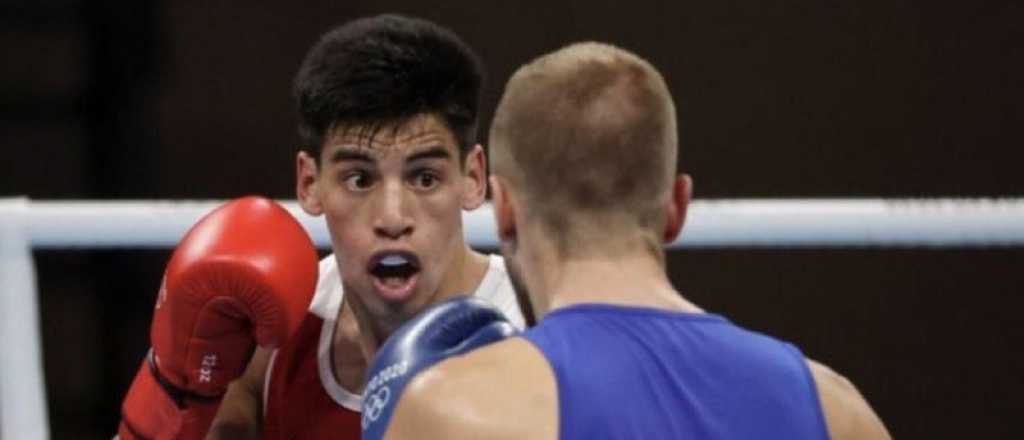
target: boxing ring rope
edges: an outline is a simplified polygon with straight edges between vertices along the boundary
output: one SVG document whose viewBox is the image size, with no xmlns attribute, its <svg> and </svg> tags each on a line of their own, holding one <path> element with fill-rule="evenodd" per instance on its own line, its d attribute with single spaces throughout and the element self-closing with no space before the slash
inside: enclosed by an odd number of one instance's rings
<svg viewBox="0 0 1024 440">
<path fill-rule="evenodd" d="M 172 248 L 192 224 L 223 201 L 31 201 L 25 198 L 0 199 L 0 287 L 0 341 L 11 343 L 18 349 L 0 350 L 0 439 L 47 438 L 48 432 L 38 321 L 38 303 L 32 249 Z M 691 204 L 684 233 L 670 248 L 755 247 L 954 247 L 1024 246 L 1024 198 L 998 198 L 994 199 L 742 199 L 696 200 Z M 491 249 L 497 246 L 490 205 L 464 215 L 464 230 L 469 245 Z M 322 219 L 308 216 L 293 202 L 282 202 L 304 226 L 319 247 L 329 248 L 329 238 Z"/>
<path fill-rule="evenodd" d="M 1024 198 L 994 199 L 742 199 L 696 200 L 691 204 L 683 236 L 669 247 L 806 247 L 919 246 L 934 247 L 957 246 L 1014 246 L 1024 244 Z M 222 202 L 218 201 L 117 201 L 113 202 L 51 201 L 29 201 L 24 216 L 26 232 L 32 248 L 168 248 L 174 245 L 190 225 Z M 472 246 L 490 248 L 497 246 L 490 206 L 486 205 L 464 216 L 465 238 Z M 293 202 L 282 202 L 305 227 L 319 247 L 329 248 L 329 238 L 322 219 L 308 216 Z"/>
</svg>

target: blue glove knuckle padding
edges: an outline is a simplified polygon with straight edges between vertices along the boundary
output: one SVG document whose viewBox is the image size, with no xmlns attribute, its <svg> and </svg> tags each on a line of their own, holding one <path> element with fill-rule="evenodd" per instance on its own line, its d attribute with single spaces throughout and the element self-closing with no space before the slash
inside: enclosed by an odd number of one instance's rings
<svg viewBox="0 0 1024 440">
<path fill-rule="evenodd" d="M 394 409 L 405 386 L 421 371 L 445 359 L 503 339 L 515 334 L 516 330 L 500 311 L 482 300 L 470 297 L 455 297 L 428 308 L 399 328 L 378 351 L 368 370 L 369 379 L 365 388 L 362 409 L 362 439 L 383 439 Z"/>
</svg>

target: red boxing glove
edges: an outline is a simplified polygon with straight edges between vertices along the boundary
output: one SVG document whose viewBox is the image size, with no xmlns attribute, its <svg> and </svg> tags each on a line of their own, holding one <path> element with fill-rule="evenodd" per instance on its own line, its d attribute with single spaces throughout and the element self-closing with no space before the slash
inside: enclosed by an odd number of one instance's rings
<svg viewBox="0 0 1024 440">
<path fill-rule="evenodd" d="M 318 257 L 308 234 L 285 209 L 270 200 L 258 197 L 246 197 L 228 203 L 202 218 L 184 237 L 170 259 L 157 300 L 151 331 L 152 349 L 138 372 L 124 400 L 119 435 L 121 439 L 202 439 L 206 433 L 229 383 L 241 375 L 256 344 L 266 347 L 278 346 L 295 331 L 308 308 L 317 283 Z"/>
</svg>

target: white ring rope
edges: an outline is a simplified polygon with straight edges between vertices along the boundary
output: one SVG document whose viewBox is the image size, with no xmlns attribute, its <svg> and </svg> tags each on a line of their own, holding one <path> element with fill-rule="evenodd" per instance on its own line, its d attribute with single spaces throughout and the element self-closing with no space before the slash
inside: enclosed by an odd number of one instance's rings
<svg viewBox="0 0 1024 440">
<path fill-rule="evenodd" d="M 698 200 L 691 203 L 683 236 L 669 247 L 806 247 L 923 246 L 935 247 L 1024 246 L 1024 198 L 994 199 L 742 199 Z M 112 248 L 119 247 L 172 248 L 192 223 L 224 201 L 29 201 L 25 223 L 31 246 L 35 248 Z M 493 248 L 497 245 L 490 205 L 464 215 L 466 240 L 475 247 Z M 329 248 L 329 238 L 323 219 L 308 216 L 293 202 L 282 202 L 306 228 L 319 247 Z"/>
</svg>

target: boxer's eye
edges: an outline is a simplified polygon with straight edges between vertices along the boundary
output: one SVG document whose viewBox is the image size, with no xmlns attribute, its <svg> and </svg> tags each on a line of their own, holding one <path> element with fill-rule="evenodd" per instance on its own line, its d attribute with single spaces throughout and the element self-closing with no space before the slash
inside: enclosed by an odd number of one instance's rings
<svg viewBox="0 0 1024 440">
<path fill-rule="evenodd" d="M 355 171 L 345 175 L 344 180 L 345 186 L 352 191 L 362 191 L 372 187 L 373 180 L 370 174 L 363 171 Z"/>
<path fill-rule="evenodd" d="M 413 173 L 410 179 L 413 186 L 422 190 L 428 190 L 437 186 L 440 181 L 439 175 L 434 171 L 427 169 L 421 169 Z"/>
</svg>

